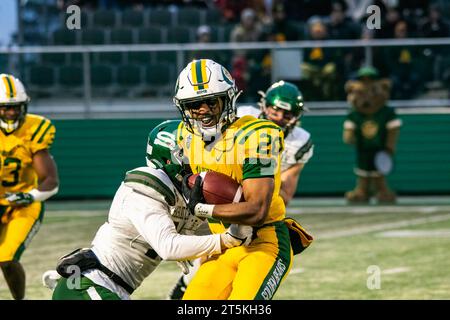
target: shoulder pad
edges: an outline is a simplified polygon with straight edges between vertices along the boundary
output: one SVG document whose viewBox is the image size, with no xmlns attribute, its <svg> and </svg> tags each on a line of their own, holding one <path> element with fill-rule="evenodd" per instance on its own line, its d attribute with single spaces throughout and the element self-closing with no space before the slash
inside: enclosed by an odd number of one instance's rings
<svg viewBox="0 0 450 320">
<path fill-rule="evenodd" d="M 31 114 L 27 114 L 25 120 L 24 125 L 27 132 L 28 138 L 31 143 L 31 148 L 33 153 L 39 150 L 44 149 L 50 148 L 53 143 L 56 131 L 55 127 L 50 120 L 42 116 Z"/>
<path fill-rule="evenodd" d="M 148 167 L 138 167 L 127 172 L 124 180 L 124 184 L 141 193 L 156 200 L 167 203 L 170 206 L 174 206 L 176 202 L 176 191 L 175 187 L 165 172 L 159 169 Z"/>
<path fill-rule="evenodd" d="M 299 147 L 300 147 L 306 144 L 311 137 L 310 133 L 304 129 L 300 127 L 294 127 L 294 128 L 285 138 L 285 143 L 288 144 L 292 144 L 292 143 Z"/>
<path fill-rule="evenodd" d="M 259 117 L 261 113 L 260 109 L 256 108 L 252 106 L 242 106 L 238 108 L 237 109 L 237 115 L 238 117 L 242 117 L 248 115 L 249 115 L 253 116 L 257 118 Z"/>
</svg>

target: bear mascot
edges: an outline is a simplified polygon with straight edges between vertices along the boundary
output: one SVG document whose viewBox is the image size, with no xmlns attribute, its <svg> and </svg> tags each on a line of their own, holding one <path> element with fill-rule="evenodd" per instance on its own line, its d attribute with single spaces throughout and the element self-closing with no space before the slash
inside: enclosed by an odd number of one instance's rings
<svg viewBox="0 0 450 320">
<path fill-rule="evenodd" d="M 391 170 L 399 132 L 402 122 L 397 116 L 394 109 L 386 105 L 390 94 L 391 84 L 389 79 L 380 78 L 378 70 L 372 67 L 363 67 L 358 70 L 355 80 L 348 80 L 345 85 L 345 90 L 347 94 L 347 100 L 351 107 L 343 126 L 343 143 L 354 145 L 356 150 L 356 159 L 357 163 L 354 172 L 358 178 L 355 188 L 351 191 L 346 192 L 345 197 L 349 203 L 369 203 L 373 194 L 377 199 L 378 203 L 394 203 L 397 195 L 388 187 L 386 176 Z"/>
</svg>

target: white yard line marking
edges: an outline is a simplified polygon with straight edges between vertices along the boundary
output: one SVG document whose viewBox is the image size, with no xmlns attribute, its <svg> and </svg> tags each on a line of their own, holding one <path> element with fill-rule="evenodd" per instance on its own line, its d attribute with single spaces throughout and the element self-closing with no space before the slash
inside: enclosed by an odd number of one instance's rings
<svg viewBox="0 0 450 320">
<path fill-rule="evenodd" d="M 443 214 L 430 217 L 418 218 L 386 223 L 377 224 L 369 226 L 358 226 L 351 229 L 347 229 L 336 231 L 320 233 L 316 235 L 315 239 L 331 239 L 350 236 L 359 235 L 373 232 L 378 231 L 383 231 L 389 229 L 399 228 L 417 225 L 428 223 L 438 222 L 443 221 L 450 220 L 450 214 Z"/>
<path fill-rule="evenodd" d="M 303 273 L 304 271 L 304 269 L 302 268 L 294 268 L 296 269 L 292 269 L 289 273 L 290 274 L 296 274 Z"/>
<path fill-rule="evenodd" d="M 92 217 L 105 216 L 105 218 L 108 214 L 108 210 L 70 210 L 66 211 L 62 210 L 57 210 L 55 211 L 49 211 L 45 212 L 46 217 L 47 216 L 54 217 Z"/>
<path fill-rule="evenodd" d="M 381 273 L 385 275 L 392 274 L 407 272 L 411 271 L 409 267 L 398 267 L 396 268 L 386 269 L 381 271 Z"/>
<path fill-rule="evenodd" d="M 335 213 L 360 214 L 367 214 L 384 212 L 401 213 L 417 212 L 418 213 L 430 213 L 446 211 L 450 212 L 450 206 L 358 206 L 345 206 L 341 207 L 321 207 L 317 208 L 307 207 L 302 208 L 296 207 L 288 207 L 286 210 L 286 215 L 288 216 L 291 214 L 331 214 Z"/>
<path fill-rule="evenodd" d="M 421 237 L 419 238 L 428 237 L 446 237 L 446 238 L 450 237 L 450 229 L 436 229 L 434 230 L 394 230 L 383 232 L 376 234 L 376 236 L 383 237 L 403 238 L 416 237 Z"/>
</svg>

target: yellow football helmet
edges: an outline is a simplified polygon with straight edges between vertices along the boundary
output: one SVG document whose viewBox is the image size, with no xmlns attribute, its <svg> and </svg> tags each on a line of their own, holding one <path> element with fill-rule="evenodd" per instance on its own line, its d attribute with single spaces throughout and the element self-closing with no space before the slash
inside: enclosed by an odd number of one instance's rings
<svg viewBox="0 0 450 320">
<path fill-rule="evenodd" d="M 25 118 L 27 111 L 27 107 L 30 100 L 21 81 L 13 76 L 8 74 L 0 74 L 0 129 L 8 135 L 20 127 Z M 7 115 L 7 110 L 10 108 L 18 108 L 19 111 L 16 115 L 12 116 Z"/>
</svg>

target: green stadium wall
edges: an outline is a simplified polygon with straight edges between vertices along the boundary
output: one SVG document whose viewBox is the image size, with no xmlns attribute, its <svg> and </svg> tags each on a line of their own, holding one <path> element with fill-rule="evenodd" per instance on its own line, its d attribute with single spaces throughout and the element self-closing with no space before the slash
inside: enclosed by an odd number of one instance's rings
<svg viewBox="0 0 450 320">
<path fill-rule="evenodd" d="M 149 131 L 163 120 L 153 119 L 96 119 L 94 120 L 53 120 L 57 130 L 56 139 L 51 151 L 58 165 L 61 184 L 59 193 L 55 198 L 63 199 L 76 198 L 88 199 L 101 198 L 111 198 L 122 179 L 126 170 L 145 165 L 146 142 Z M 450 114 L 409 114 L 401 116 L 403 123 L 400 135 L 394 172 L 389 176 L 390 186 L 400 194 L 450 194 Z M 302 126 L 311 133 L 315 146 L 314 155 L 303 171 L 297 191 L 297 195 L 315 196 L 328 195 L 340 195 L 353 188 L 355 181 L 353 169 L 355 154 L 352 146 L 343 144 L 341 139 L 344 116 L 328 116 L 304 116 Z"/>
</svg>

